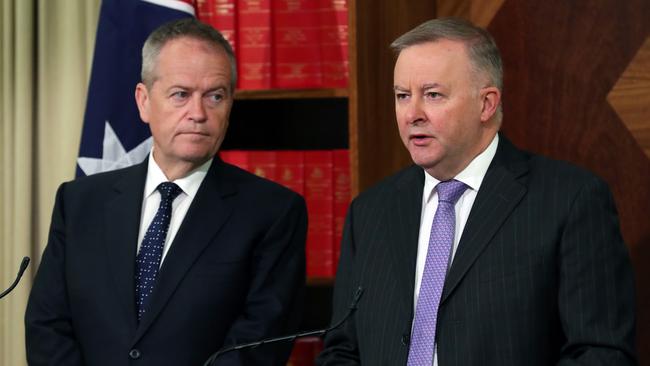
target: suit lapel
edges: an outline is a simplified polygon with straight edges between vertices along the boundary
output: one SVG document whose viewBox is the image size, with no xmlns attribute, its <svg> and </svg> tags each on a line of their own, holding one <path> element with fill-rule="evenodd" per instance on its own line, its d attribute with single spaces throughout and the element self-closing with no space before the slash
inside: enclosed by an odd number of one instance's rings
<svg viewBox="0 0 650 366">
<path fill-rule="evenodd" d="M 231 208 L 228 203 L 226 197 L 236 193 L 236 187 L 222 174 L 224 166 L 221 161 L 215 158 L 184 219 L 160 270 L 150 303 L 150 307 L 141 320 L 133 342 L 137 342 L 146 331 L 165 306 L 185 275 L 203 251 L 213 239 L 231 213 Z"/>
<path fill-rule="evenodd" d="M 408 311 L 412 311 L 413 307 L 414 276 L 416 263 L 418 240 L 422 206 L 422 199 L 424 184 L 423 169 L 417 166 L 411 166 L 396 184 L 397 194 L 390 197 L 392 201 L 390 206 L 388 231 L 390 247 L 396 273 L 397 287 L 402 292 L 399 296 Z"/>
<path fill-rule="evenodd" d="M 441 304 L 446 300 L 458 285 L 471 266 L 489 243 L 496 232 L 500 229 L 504 222 L 526 193 L 526 187 L 519 178 L 526 174 L 528 168 L 523 154 L 518 150 L 504 137 L 500 135 L 499 147 L 482 183 L 466 224 L 454 259 L 446 280 L 441 300 Z"/>
<path fill-rule="evenodd" d="M 105 206 L 105 217 L 104 224 L 105 242 L 109 266 L 113 274 L 119 299 L 123 302 L 127 322 L 135 328 L 136 324 L 134 287 L 134 272 L 136 249 L 144 186 L 147 169 L 147 159 L 142 163 L 125 171 L 124 177 L 115 184 Z"/>
</svg>

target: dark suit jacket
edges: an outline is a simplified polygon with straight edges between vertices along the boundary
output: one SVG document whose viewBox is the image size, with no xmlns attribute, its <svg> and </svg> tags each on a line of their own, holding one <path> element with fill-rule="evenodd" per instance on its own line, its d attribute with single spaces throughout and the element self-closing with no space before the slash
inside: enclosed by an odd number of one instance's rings
<svg viewBox="0 0 650 366">
<path fill-rule="evenodd" d="M 438 318 L 438 360 L 440 366 L 507 365 L 635 365 L 634 338 L 634 296 L 633 277 L 627 251 L 621 237 L 615 206 L 606 184 L 589 173 L 568 164 L 521 152 L 500 135 L 499 146 L 475 200 L 444 287 Z M 320 357 L 318 365 L 406 365 L 413 314 L 413 298 L 417 247 L 424 179 L 422 168 L 412 166 L 387 179 L 354 200 L 348 214 L 336 282 L 333 321 L 343 315 L 357 286 L 364 286 L 365 292 L 351 321 L 327 336 L 325 350 Z"/>
<path fill-rule="evenodd" d="M 147 164 L 82 178 L 62 185 L 57 194 L 49 239 L 30 297 L 26 313 L 27 358 L 30 365 L 91 366 L 148 365 L 202 365 L 210 354 L 225 345 L 293 332 L 297 326 L 303 290 L 305 265 L 306 207 L 302 198 L 289 190 L 220 161 L 215 158 L 191 205 L 160 270 L 149 307 L 139 324 L 136 320 L 134 278 L 136 247 Z M 284 365 L 290 347 L 279 349 L 264 346 L 251 352 L 227 354 L 214 365 Z"/>
</svg>

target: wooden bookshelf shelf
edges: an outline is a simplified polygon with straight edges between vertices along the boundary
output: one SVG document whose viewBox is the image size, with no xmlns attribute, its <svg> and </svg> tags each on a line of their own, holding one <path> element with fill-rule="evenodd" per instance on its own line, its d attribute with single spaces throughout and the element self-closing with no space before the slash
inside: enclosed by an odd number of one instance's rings
<svg viewBox="0 0 650 366">
<path fill-rule="evenodd" d="M 235 93 L 235 100 L 248 100 L 271 99 L 304 99 L 327 98 L 348 98 L 348 89 L 338 88 L 329 88 L 327 89 L 280 89 L 258 90 L 237 90 Z"/>
</svg>

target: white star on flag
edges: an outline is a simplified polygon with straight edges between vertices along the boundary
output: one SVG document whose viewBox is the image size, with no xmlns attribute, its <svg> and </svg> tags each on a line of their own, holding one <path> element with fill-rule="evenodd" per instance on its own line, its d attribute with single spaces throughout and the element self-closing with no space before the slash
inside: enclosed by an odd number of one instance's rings
<svg viewBox="0 0 650 366">
<path fill-rule="evenodd" d="M 79 157 L 77 162 L 82 171 L 87 175 L 123 168 L 142 162 L 151 149 L 152 143 L 152 137 L 148 138 L 127 153 L 108 121 L 106 121 L 103 142 L 103 152 L 101 158 Z"/>
</svg>

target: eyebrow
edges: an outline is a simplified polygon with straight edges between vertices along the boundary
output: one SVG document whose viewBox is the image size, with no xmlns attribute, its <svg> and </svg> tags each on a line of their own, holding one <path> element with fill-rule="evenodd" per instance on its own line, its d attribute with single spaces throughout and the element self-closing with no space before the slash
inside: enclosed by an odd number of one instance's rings
<svg viewBox="0 0 650 366">
<path fill-rule="evenodd" d="M 195 88 L 182 85 L 183 84 L 174 84 L 167 88 L 168 91 L 178 88 L 178 89 L 187 90 L 195 90 Z M 228 92 L 228 87 L 224 85 L 218 85 L 205 91 L 204 93 L 208 93 L 222 90 Z"/>
<path fill-rule="evenodd" d="M 438 88 L 442 87 L 442 85 L 438 83 L 428 83 L 423 85 L 419 88 L 422 90 L 433 88 Z M 393 88 L 394 91 L 406 91 L 410 90 L 408 88 L 404 88 L 397 85 L 396 84 Z"/>
<path fill-rule="evenodd" d="M 227 92 L 228 91 L 228 87 L 224 86 L 217 86 L 217 87 L 209 89 L 205 92 L 208 93 L 217 91 L 221 91 L 222 90 Z"/>
<path fill-rule="evenodd" d="M 234 91 L 230 89 L 230 87 L 229 86 L 221 85 L 215 88 L 211 89 L 208 90 L 207 93 L 217 92 L 222 91 L 225 93 L 227 97 L 233 97 L 234 95 Z"/>
</svg>

